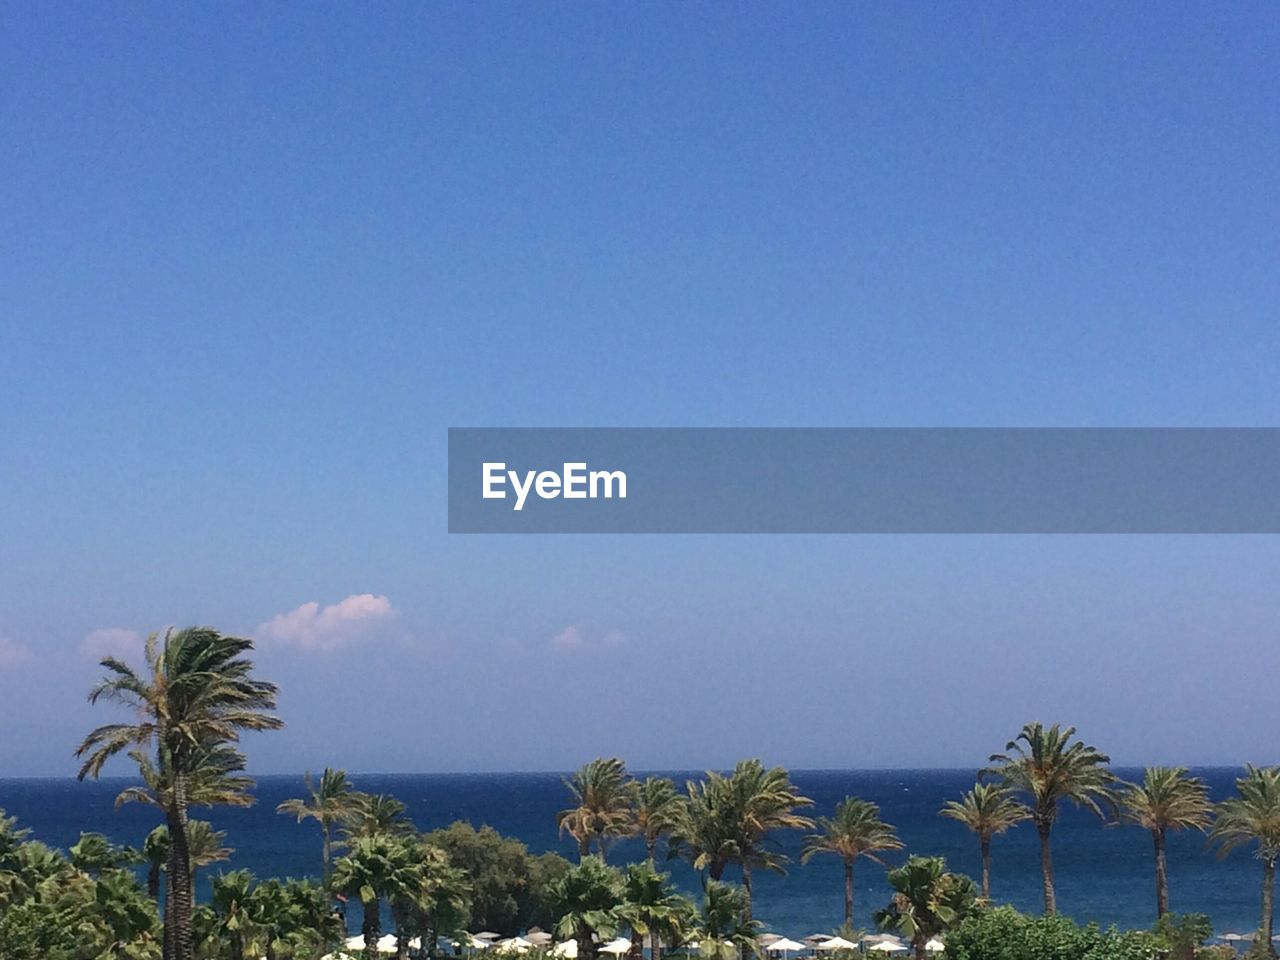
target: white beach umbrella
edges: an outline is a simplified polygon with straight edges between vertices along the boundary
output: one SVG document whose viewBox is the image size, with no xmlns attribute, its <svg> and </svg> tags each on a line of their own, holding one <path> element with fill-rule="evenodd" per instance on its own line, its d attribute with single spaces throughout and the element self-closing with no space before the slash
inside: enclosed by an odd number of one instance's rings
<svg viewBox="0 0 1280 960">
<path fill-rule="evenodd" d="M 816 945 L 815 949 L 823 952 L 839 950 L 851 950 L 856 949 L 856 944 L 841 937 L 837 936 L 823 941 Z"/>
<path fill-rule="evenodd" d="M 886 940 L 869 946 L 869 950 L 887 953 L 905 952 L 907 948 L 901 943 Z"/>
<path fill-rule="evenodd" d="M 784 938 L 780 935 L 772 933 L 766 933 L 761 935 L 757 938 L 757 942 L 762 945 L 765 945 Z"/>
<path fill-rule="evenodd" d="M 576 940 L 568 940 L 556 945 L 551 952 L 553 956 L 567 960 L 577 960 L 578 956 L 578 944 Z"/>
<path fill-rule="evenodd" d="M 355 935 L 347 938 L 344 942 L 345 948 L 350 951 L 363 951 L 364 947 L 364 939 L 363 935 Z"/>
<path fill-rule="evenodd" d="M 783 936 L 764 945 L 764 949 L 769 953 L 780 952 L 784 954 L 791 952 L 803 951 L 805 948 L 804 944 L 788 939 Z"/>
<path fill-rule="evenodd" d="M 600 952 L 611 954 L 616 956 L 620 956 L 630 951 L 632 945 L 629 939 L 622 937 L 618 937 L 603 945 L 599 948 Z"/>
<path fill-rule="evenodd" d="M 925 949 L 928 952 L 940 952 L 945 950 L 945 944 L 939 939 L 935 937 L 926 942 Z"/>
<path fill-rule="evenodd" d="M 523 953 L 530 949 L 534 944 L 520 936 L 517 936 L 502 940 L 493 945 L 495 951 L 505 953 Z"/>
</svg>

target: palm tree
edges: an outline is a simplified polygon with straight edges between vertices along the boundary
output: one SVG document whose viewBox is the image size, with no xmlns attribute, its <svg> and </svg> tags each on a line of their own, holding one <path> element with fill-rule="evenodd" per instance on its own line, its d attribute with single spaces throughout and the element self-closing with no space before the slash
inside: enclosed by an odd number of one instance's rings
<svg viewBox="0 0 1280 960">
<path fill-rule="evenodd" d="M 781 829 L 808 829 L 814 827 L 814 821 L 795 812 L 797 808 L 811 806 L 813 801 L 799 794 L 783 767 L 765 768 L 759 759 L 738 762 L 728 780 L 728 835 L 731 841 L 727 848 L 730 861 L 739 865 L 742 871 L 743 919 L 748 924 L 752 919 L 752 870 L 758 868 L 784 873 L 785 856 L 769 850 L 764 846 L 771 832 Z M 716 775 L 708 773 L 708 779 Z"/>
<path fill-rule="evenodd" d="M 442 935 L 453 937 L 464 932 L 470 915 L 471 885 L 465 871 L 452 863 L 445 851 L 424 839 L 420 848 L 423 888 L 422 895 L 412 903 L 411 918 L 425 948 L 424 955 L 434 956 L 438 938 Z"/>
<path fill-rule="evenodd" d="M 145 839 L 142 848 L 143 861 L 147 866 L 147 893 L 153 900 L 159 903 L 161 887 L 161 871 L 168 860 L 170 848 L 168 829 L 162 824 L 154 828 Z"/>
<path fill-rule="evenodd" d="M 584 860 L 591 854 L 591 842 L 596 842 L 599 855 L 603 861 L 606 855 L 605 843 L 607 838 L 624 835 L 632 819 L 631 796 L 624 762 L 617 757 L 595 759 L 581 768 L 570 778 L 563 780 L 570 792 L 573 806 L 557 814 L 557 823 L 562 833 L 567 833 L 578 842 L 580 859 Z"/>
<path fill-rule="evenodd" d="M 188 853 L 193 884 L 197 869 L 202 867 L 229 860 L 234 849 L 222 845 L 226 838 L 226 831 L 215 831 L 209 822 L 200 820 L 189 820 L 187 827 Z"/>
<path fill-rule="evenodd" d="M 732 818 L 730 814 L 731 798 L 727 777 L 709 774 L 705 780 L 686 782 L 687 793 L 681 822 L 670 839 L 671 846 L 687 859 L 695 869 L 705 872 L 705 877 L 718 882 L 735 851 L 735 842 L 730 832 Z"/>
<path fill-rule="evenodd" d="M 876 923 L 882 927 L 900 930 L 912 943 L 916 960 L 926 960 L 926 946 L 928 941 L 959 923 L 972 909 L 976 900 L 976 891 L 972 880 L 966 876 L 947 872 L 943 858 L 911 856 L 903 866 L 889 871 L 887 877 L 895 892 L 888 906 L 875 915 Z"/>
<path fill-rule="evenodd" d="M 1061 802 L 1067 801 L 1089 809 L 1105 820 L 1104 806 L 1114 807 L 1111 788 L 1117 779 L 1108 768 L 1110 758 L 1093 747 L 1073 738 L 1076 732 L 1074 727 L 1062 728 L 1056 723 L 1047 728 L 1038 722 L 1026 724 L 1016 738 L 1006 745 L 1006 754 L 992 754 L 989 761 L 996 765 L 980 771 L 979 778 L 998 775 L 1004 788 L 1029 795 L 1031 813 L 1040 841 L 1044 905 L 1046 916 L 1056 914 L 1056 900 L 1050 842 L 1051 831 Z"/>
<path fill-rule="evenodd" d="M 368 794 L 356 792 L 351 794 L 348 813 L 343 821 L 343 835 L 348 840 L 380 836 L 407 837 L 415 833 L 412 822 L 405 816 L 406 806 L 391 794 Z"/>
<path fill-rule="evenodd" d="M 699 954 L 712 960 L 733 960 L 740 955 L 744 956 L 753 951 L 762 928 L 758 921 L 748 918 L 745 889 L 709 879 L 704 885 L 704 896 L 701 908 Z"/>
<path fill-rule="evenodd" d="M 1154 842 L 1157 917 L 1162 919 L 1168 912 L 1168 890 L 1166 852 L 1167 832 L 1187 829 L 1206 830 L 1211 823 L 1213 806 L 1208 797 L 1207 787 L 1200 778 L 1190 776 L 1186 768 L 1151 767 L 1146 769 L 1142 784 L 1128 784 L 1120 801 L 1125 819 L 1150 831 Z"/>
<path fill-rule="evenodd" d="M 669 778 L 651 776 L 642 781 L 633 781 L 631 785 L 631 804 L 634 830 L 642 839 L 645 845 L 646 859 L 650 867 L 655 867 L 656 850 L 659 840 L 676 833 L 684 822 L 685 804 L 674 783 Z"/>
<path fill-rule="evenodd" d="M 689 900 L 676 892 L 667 874 L 658 873 L 649 863 L 631 865 L 627 868 L 622 889 L 622 902 L 615 911 L 615 915 L 629 926 L 632 936 L 632 958 L 641 958 L 643 951 L 643 937 L 648 936 L 650 944 L 650 960 L 660 960 L 662 942 L 682 943 L 688 933 L 694 908 Z"/>
<path fill-rule="evenodd" d="M 806 837 L 800 860 L 805 864 L 819 854 L 834 854 L 842 859 L 844 871 L 844 898 L 845 926 L 852 929 L 854 908 L 854 867 L 858 857 L 864 857 L 875 863 L 883 865 L 878 853 L 900 850 L 905 846 L 896 835 L 894 827 L 881 820 L 879 807 L 873 803 L 851 796 L 838 803 L 834 818 L 820 818 L 817 823 L 818 831 Z"/>
<path fill-rule="evenodd" d="M 595 936 L 612 937 L 616 930 L 615 912 L 621 902 L 622 892 L 622 881 L 617 871 L 607 866 L 601 858 L 589 855 L 548 886 L 545 896 L 560 917 L 555 929 L 557 936 L 576 939 L 579 960 L 596 960 L 597 952 Z"/>
<path fill-rule="evenodd" d="M 164 960 L 193 960 L 192 912 L 194 907 L 187 830 L 193 756 L 208 745 L 236 743 L 243 731 L 279 729 L 283 721 L 267 712 L 275 709 L 276 685 L 252 678 L 252 663 L 244 656 L 254 647 L 250 640 L 225 636 L 210 628 L 196 627 L 149 636 L 145 650 L 146 672 L 139 673 L 119 659 L 109 656 L 100 662 L 108 675 L 89 693 L 90 703 L 105 700 L 119 703 L 131 709 L 133 722 L 102 725 L 88 734 L 75 753 L 84 759 L 78 777 L 98 777 L 109 758 L 130 750 L 153 750 L 171 785 L 165 794 L 164 810 L 171 841 L 164 949 Z"/>
<path fill-rule="evenodd" d="M 976 784 L 957 801 L 947 801 L 941 811 L 941 815 L 961 822 L 979 838 L 982 868 L 981 895 L 983 900 L 990 901 L 990 850 L 993 837 L 1002 834 L 1017 824 L 1030 818 L 1031 814 L 1025 805 L 1018 801 L 1001 785 L 981 782 Z"/>
<path fill-rule="evenodd" d="M 332 829 L 351 816 L 355 803 L 355 791 L 344 770 L 335 770 L 326 767 L 317 785 L 309 772 L 303 777 L 307 798 L 288 799 L 278 805 L 276 812 L 295 816 L 299 824 L 306 819 L 315 819 L 322 829 L 322 877 L 327 884 L 331 871 Z"/>
<path fill-rule="evenodd" d="M 215 950 L 220 953 L 220 946 L 225 943 L 228 960 L 245 960 L 246 950 L 254 931 L 250 902 L 253 885 L 253 875 L 247 870 L 237 870 L 216 876 L 213 880 L 209 908 L 209 936 L 216 942 Z"/>
<path fill-rule="evenodd" d="M 380 900 L 403 895 L 410 884 L 408 878 L 417 863 L 405 839 L 384 834 L 361 835 L 352 839 L 347 853 L 335 862 L 331 882 L 333 890 L 358 899 L 363 907 L 362 933 L 365 941 L 365 954 L 372 960 L 377 956 L 377 942 L 381 935 Z"/>
<path fill-rule="evenodd" d="M 1266 949 L 1272 949 L 1274 883 L 1276 863 L 1280 856 L 1280 767 L 1258 768 L 1248 764 L 1244 777 L 1235 780 L 1238 796 L 1223 801 L 1218 807 L 1218 812 L 1210 834 L 1211 841 L 1218 844 L 1221 855 L 1246 844 L 1256 844 L 1255 856 L 1263 862 L 1262 911 L 1259 941 Z"/>
</svg>

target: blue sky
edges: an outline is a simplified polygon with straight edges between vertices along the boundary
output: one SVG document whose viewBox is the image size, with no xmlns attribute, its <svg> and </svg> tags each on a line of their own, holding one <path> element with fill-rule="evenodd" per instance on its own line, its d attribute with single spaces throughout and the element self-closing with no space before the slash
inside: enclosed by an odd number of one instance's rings
<svg viewBox="0 0 1280 960">
<path fill-rule="evenodd" d="M 204 622 L 260 637 L 263 672 L 280 682 L 287 730 L 250 743 L 252 765 L 265 773 L 333 763 L 355 770 L 560 769 L 611 752 L 641 767 L 722 765 L 748 754 L 798 766 L 975 765 L 1031 718 L 1068 720 L 1122 761 L 1275 762 L 1278 543 L 1271 537 L 622 537 L 450 538 L 445 532 L 445 442 L 450 425 L 1277 425 L 1280 168 L 1279 22 L 1267 4 L 1041 7 L 914 4 L 385 5 L 5 7 L 0 16 L 0 697 L 6 703 L 0 774 L 68 775 L 77 736 L 110 713 L 83 705 L 97 652 L 164 623 Z"/>
</svg>

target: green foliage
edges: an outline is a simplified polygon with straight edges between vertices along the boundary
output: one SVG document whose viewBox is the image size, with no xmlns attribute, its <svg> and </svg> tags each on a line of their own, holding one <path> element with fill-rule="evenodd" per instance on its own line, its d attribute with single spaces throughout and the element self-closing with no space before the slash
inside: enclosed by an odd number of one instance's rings
<svg viewBox="0 0 1280 960">
<path fill-rule="evenodd" d="M 947 872 L 944 858 L 911 856 L 903 866 L 889 871 L 887 876 L 894 893 L 888 906 L 876 914 L 876 921 L 883 927 L 896 930 L 912 942 L 918 955 L 923 955 L 926 941 L 951 929 L 973 910 L 977 897 L 975 885 L 967 876 Z"/>
<path fill-rule="evenodd" d="M 560 937 L 577 939 L 580 960 L 596 956 L 596 938 L 603 940 L 613 936 L 617 928 L 617 910 L 621 904 L 623 881 L 618 871 L 609 867 L 598 857 L 588 856 L 547 887 L 547 898 L 559 917 L 555 930 Z"/>
<path fill-rule="evenodd" d="M 756 939 L 763 929 L 759 922 L 743 917 L 746 900 L 745 891 L 740 887 L 709 879 L 704 886 L 704 897 L 701 906 L 699 938 L 699 954 L 714 960 L 732 960 L 740 955 L 744 949 L 750 950 L 755 947 Z"/>
<path fill-rule="evenodd" d="M 1160 918 L 1153 932 L 1158 952 L 1169 960 L 1196 960 L 1213 931 L 1212 923 L 1207 915 L 1200 913 L 1189 914 L 1168 914 Z"/>
<path fill-rule="evenodd" d="M 446 852 L 451 864 L 465 874 L 469 885 L 467 928 L 474 930 L 490 930 L 509 936 L 534 925 L 550 929 L 557 919 L 546 898 L 548 887 L 567 873 L 571 865 L 554 852 L 533 857 L 522 842 L 513 838 L 504 837 L 491 827 L 476 828 L 468 822 L 458 821 L 445 828 L 427 834 L 424 841 Z"/>
<path fill-rule="evenodd" d="M 1081 926 L 1064 916 L 1026 917 L 1009 906 L 974 912 L 947 935 L 945 957 L 949 960 L 1152 960 L 1160 944 L 1154 934 L 1138 931 L 1101 930 L 1096 924 Z"/>
<path fill-rule="evenodd" d="M 580 854 L 584 859 L 590 853 L 593 841 L 601 858 L 605 856 L 607 839 L 625 835 L 634 828 L 633 803 L 634 791 L 628 779 L 624 762 L 615 757 L 596 759 L 585 765 L 564 782 L 570 793 L 573 806 L 558 813 L 557 822 L 562 833 L 567 833 L 578 842 Z"/>
</svg>

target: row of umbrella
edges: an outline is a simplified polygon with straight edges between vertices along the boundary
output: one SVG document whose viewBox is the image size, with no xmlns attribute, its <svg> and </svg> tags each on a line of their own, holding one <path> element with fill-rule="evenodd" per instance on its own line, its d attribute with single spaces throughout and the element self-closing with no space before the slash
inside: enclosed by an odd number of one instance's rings
<svg viewBox="0 0 1280 960">
<path fill-rule="evenodd" d="M 837 936 L 814 935 L 800 942 L 779 935 L 767 934 L 760 938 L 761 946 L 767 954 L 781 954 L 784 960 L 788 954 L 809 950 L 819 953 L 856 950 L 860 947 L 868 951 L 890 954 L 907 952 L 908 946 L 894 935 L 870 935 L 853 941 Z M 500 939 L 497 933 L 486 932 L 467 935 L 466 941 L 453 944 L 475 950 L 492 950 L 497 953 L 523 953 L 534 948 L 547 949 L 554 939 L 543 931 L 535 929 L 522 936 Z M 628 938 L 619 937 L 599 946 L 598 951 L 604 954 L 620 957 L 632 951 L 632 943 Z M 577 960 L 578 950 L 577 940 L 569 940 L 554 945 L 550 950 L 552 955 L 563 960 Z M 381 937 L 375 946 L 379 953 L 395 954 L 397 947 L 396 936 L 388 934 Z M 365 949 L 364 936 L 348 937 L 344 945 L 347 951 L 358 953 Z M 943 951 L 943 943 L 935 938 L 926 943 L 926 950 L 932 953 Z M 419 950 L 420 940 L 416 937 L 408 942 L 411 950 Z M 1222 939 L 1245 939 L 1239 935 L 1227 935 Z M 335 954 L 324 960 L 336 960 Z"/>
</svg>

